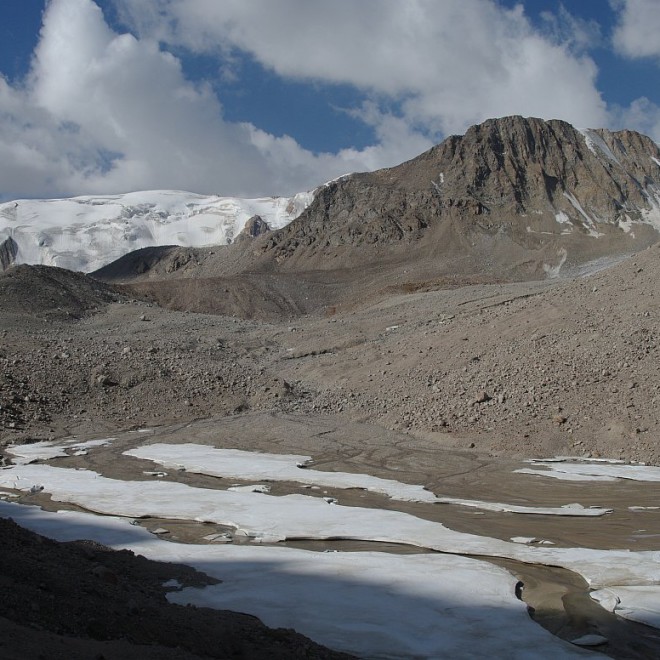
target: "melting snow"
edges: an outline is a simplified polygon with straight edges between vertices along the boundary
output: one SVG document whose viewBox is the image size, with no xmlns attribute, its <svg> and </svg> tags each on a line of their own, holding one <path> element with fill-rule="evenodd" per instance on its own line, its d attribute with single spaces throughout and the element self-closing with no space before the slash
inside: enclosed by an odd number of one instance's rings
<svg viewBox="0 0 660 660">
<path fill-rule="evenodd" d="M 616 481 L 622 479 L 650 482 L 660 482 L 660 467 L 636 465 L 617 465 L 605 463 L 590 464 L 582 462 L 577 463 L 557 462 L 535 462 L 534 464 L 542 469 L 530 468 L 520 468 L 514 472 L 554 478 L 569 481 Z"/>
<path fill-rule="evenodd" d="M 64 457 L 68 455 L 64 450 L 65 446 L 59 443 L 47 441 L 24 445 L 11 445 L 5 450 L 12 458 L 12 463 L 19 465 L 28 464 L 37 460 L 49 460 L 53 458 Z"/>
<path fill-rule="evenodd" d="M 506 541 L 453 531 L 441 524 L 396 511 L 329 505 L 321 498 L 296 494 L 278 497 L 256 493 L 232 492 L 190 487 L 182 483 L 145 481 L 121 481 L 103 477 L 92 471 L 60 468 L 44 465 L 26 465 L 0 471 L 0 486 L 28 492 L 36 484 L 41 484 L 54 501 L 68 502 L 102 514 L 212 522 L 234 528 L 236 532 L 259 542 L 276 542 L 288 539 L 343 539 L 396 543 L 456 554 L 506 557 L 525 562 L 560 566 L 579 573 L 594 587 L 624 584 L 636 585 L 657 583 L 660 579 L 660 552 L 616 550 L 609 551 L 581 548 L 554 548 L 520 545 Z"/>
<path fill-rule="evenodd" d="M 189 443 L 175 444 L 155 443 L 124 452 L 125 455 L 150 460 L 171 469 L 184 469 L 189 472 L 219 477 L 251 480 L 290 481 L 319 486 L 346 489 L 361 489 L 384 495 L 396 500 L 457 505 L 493 511 L 503 511 L 522 514 L 535 514 L 581 516 L 596 516 L 606 514 L 608 509 L 596 508 L 587 509 L 574 504 L 561 507 L 531 507 L 438 496 L 419 485 L 413 485 L 363 474 L 318 471 L 309 468 L 311 456 L 259 453 L 233 449 L 221 449 Z"/>
<path fill-rule="evenodd" d="M 326 646 L 363 657 L 449 657 L 453 658 L 504 657 L 515 659 L 586 657 L 580 650 L 560 640 L 530 620 L 525 604 L 514 597 L 516 579 L 501 568 L 473 559 L 439 554 L 403 555 L 369 552 L 343 553 L 318 553 L 296 549 L 222 545 L 186 545 L 161 540 L 125 520 L 70 511 L 51 513 L 32 507 L 0 503 L 0 515 L 11 517 L 23 526 L 57 540 L 90 539 L 115 548 L 127 548 L 152 560 L 185 563 L 223 582 L 206 588 L 187 588 L 167 594 L 170 601 L 250 612 L 272 627 L 293 628 Z"/>
<path fill-rule="evenodd" d="M 30 444 L 18 445 L 11 445 L 6 449 L 7 453 L 14 457 L 11 462 L 18 465 L 28 464 L 34 461 L 41 460 L 50 460 L 54 458 L 67 457 L 71 455 L 86 455 L 88 449 L 102 446 L 106 446 L 112 442 L 116 438 L 108 438 L 79 442 L 75 440 L 70 440 L 65 442 L 45 441 Z M 73 454 L 67 453 L 72 450 Z"/>
<path fill-rule="evenodd" d="M 54 501 L 70 502 L 106 516 L 70 512 L 48 513 L 32 507 L 0 501 L 0 515 L 10 516 L 22 525 L 61 540 L 90 538 L 114 547 L 128 548 L 153 559 L 186 563 L 222 580 L 222 584 L 200 589 L 186 588 L 169 595 L 172 601 L 251 612 L 272 626 L 291 627 L 330 647 L 361 655 L 389 657 L 433 656 L 471 657 L 484 651 L 487 655 L 527 658 L 555 655 L 569 657 L 580 654 L 530 621 L 523 604 L 514 597 L 515 578 L 502 569 L 461 555 L 504 557 L 524 562 L 560 566 L 582 575 L 597 591 L 592 594 L 604 607 L 633 620 L 660 627 L 660 552 L 546 547 L 553 542 L 533 537 L 513 537 L 511 542 L 454 531 L 444 525 L 395 511 L 340 506 L 334 499 L 296 495 L 271 497 L 265 484 L 234 486 L 227 491 L 195 488 L 180 483 L 151 481 L 118 481 L 90 471 L 22 464 L 38 458 L 46 459 L 109 443 L 113 438 L 86 442 L 42 443 L 12 448 L 19 464 L 0 471 L 0 485 L 28 493 L 47 492 Z M 419 486 L 358 474 L 324 472 L 311 469 L 309 456 L 264 454 L 191 445 L 155 444 L 125 453 L 199 473 L 228 477 L 306 482 L 311 487 L 363 488 L 398 499 L 435 503 L 445 501 L 501 511 L 516 509 L 507 505 L 440 498 Z M 158 538 L 171 532 L 164 527 L 149 532 L 113 515 L 206 521 L 233 527 L 235 535 L 262 542 L 296 539 L 347 539 L 401 543 L 451 554 L 391 555 L 384 553 L 317 553 L 280 547 L 231 546 L 231 535 L 223 533 L 203 537 L 212 545 L 183 545 Z M 624 478 L 660 482 L 660 468 L 560 457 L 539 462 L 517 472 L 584 480 Z M 560 508 L 587 516 L 591 510 L 575 504 Z M 521 507 L 527 511 L 545 512 L 541 507 Z"/>
<path fill-rule="evenodd" d="M 658 628 L 660 628 L 660 585 L 649 585 L 647 586 L 613 586 L 592 592 L 590 596 L 605 608 L 625 618 Z"/>
</svg>

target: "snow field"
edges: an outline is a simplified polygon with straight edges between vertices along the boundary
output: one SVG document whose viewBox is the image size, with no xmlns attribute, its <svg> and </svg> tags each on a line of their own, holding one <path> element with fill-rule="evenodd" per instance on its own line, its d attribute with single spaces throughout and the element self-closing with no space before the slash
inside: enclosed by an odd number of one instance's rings
<svg viewBox="0 0 660 660">
<path fill-rule="evenodd" d="M 314 191 L 299 193 L 291 197 L 244 199 L 200 195 L 181 191 L 163 190 L 138 192 L 107 196 L 84 196 L 65 199 L 21 200 L 0 204 L 0 243 L 11 236 L 18 245 L 17 263 L 39 264 L 62 267 L 75 271 L 91 272 L 134 250 L 147 247 L 171 245 L 202 247 L 228 244 L 239 234 L 251 216 L 260 215 L 273 230 L 283 227 L 299 215 L 313 201 Z"/>
</svg>

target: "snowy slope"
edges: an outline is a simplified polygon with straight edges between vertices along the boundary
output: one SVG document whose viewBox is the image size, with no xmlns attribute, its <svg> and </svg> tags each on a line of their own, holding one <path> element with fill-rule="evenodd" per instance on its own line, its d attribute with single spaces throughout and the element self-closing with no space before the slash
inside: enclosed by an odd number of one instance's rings
<svg viewBox="0 0 660 660">
<path fill-rule="evenodd" d="M 90 272 L 136 249 L 153 246 L 174 245 L 197 247 L 228 244 L 240 232 L 250 217 L 260 215 L 272 229 L 279 229 L 293 220 L 312 202 L 314 191 L 297 194 L 290 198 L 278 197 L 243 199 L 200 195 L 186 192 L 162 190 L 103 196 L 84 196 L 65 199 L 21 200 L 0 204 L 0 245 L 10 236 L 17 245 L 16 263 L 41 264 L 61 267 L 76 271 Z"/>
</svg>

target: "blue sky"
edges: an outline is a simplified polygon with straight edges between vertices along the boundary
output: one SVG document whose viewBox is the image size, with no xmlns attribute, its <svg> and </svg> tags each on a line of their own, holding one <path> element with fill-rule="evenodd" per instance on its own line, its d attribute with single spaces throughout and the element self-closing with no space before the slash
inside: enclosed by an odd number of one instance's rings
<svg viewBox="0 0 660 660">
<path fill-rule="evenodd" d="M 660 139 L 660 0 L 406 0 L 139 0 L 5 0 L 0 9 L 0 199 L 110 193 L 149 188 L 175 188 L 228 195 L 257 196 L 306 190 L 343 173 L 394 165 L 488 117 L 518 114 L 564 119 L 582 127 L 634 128 Z"/>
</svg>

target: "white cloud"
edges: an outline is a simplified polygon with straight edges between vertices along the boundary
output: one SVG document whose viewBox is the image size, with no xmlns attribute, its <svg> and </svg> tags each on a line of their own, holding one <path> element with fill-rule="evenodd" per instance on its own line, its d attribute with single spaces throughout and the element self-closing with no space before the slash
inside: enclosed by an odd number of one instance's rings
<svg viewBox="0 0 660 660">
<path fill-rule="evenodd" d="M 153 188 L 172 188 L 244 196 L 285 194 L 310 188 L 349 169 L 364 169 L 384 163 L 377 157 L 398 159 L 411 146 L 391 140 L 366 152 L 313 155 L 288 137 L 275 138 L 248 124 L 224 121 L 221 103 L 208 86 L 194 85 L 185 79 L 178 59 L 160 49 L 154 39 L 115 34 L 105 23 L 101 10 L 90 0 L 52 0 L 48 6 L 30 74 L 22 87 L 13 87 L 0 77 L 0 178 L 3 197 L 62 195 L 124 191 Z"/>
<path fill-rule="evenodd" d="M 612 39 L 616 52 L 631 59 L 648 58 L 655 58 L 660 66 L 660 6 L 657 0 L 611 0 L 612 7 L 619 11 L 618 22 L 613 33 Z M 626 107 L 616 106 L 611 109 L 612 123 L 618 127 L 630 128 L 648 135 L 660 144 L 660 106 L 646 97 L 641 97 L 634 100 Z"/>
<path fill-rule="evenodd" d="M 89 0 L 53 0 L 48 6 L 26 93 L 27 102 L 41 109 L 58 128 L 55 138 L 63 144 L 68 137 L 75 145 L 86 142 L 96 151 L 96 156 L 86 169 L 76 168 L 78 181 L 63 173 L 63 187 L 80 186 L 79 191 L 105 189 L 129 189 L 138 187 L 243 188 L 251 175 L 262 183 L 267 174 L 265 165 L 256 150 L 248 148 L 248 132 L 243 126 L 223 123 L 221 104 L 207 88 L 192 85 L 184 79 L 178 59 L 159 50 L 154 41 L 136 39 L 129 34 L 117 35 L 108 28 L 98 7 Z M 78 127 L 75 135 L 62 136 L 62 125 Z"/>
<path fill-rule="evenodd" d="M 657 0 L 616 0 L 614 6 L 620 9 L 619 21 L 613 36 L 613 40 L 615 47 L 619 53 L 631 58 L 660 57 L 660 7 Z"/>
<path fill-rule="evenodd" d="M 635 130 L 649 136 L 660 144 L 660 107 L 644 96 L 635 100 L 628 107 L 616 107 L 612 109 L 613 122 L 619 129 L 623 127 Z"/>
<path fill-rule="evenodd" d="M 604 44 L 600 24 L 593 19 L 587 20 L 573 15 L 566 9 L 564 5 L 560 5 L 556 13 L 549 11 L 542 12 L 541 17 L 544 23 L 544 32 L 558 44 L 568 45 L 576 52 L 584 52 L 590 48 Z"/>
<path fill-rule="evenodd" d="M 508 11 L 491 0 L 407 0 L 375 0 L 322 2 L 306 0 L 254 0 L 248 3 L 241 0 L 150 0 L 139 3 L 118 0 L 126 18 L 142 33 L 200 52 L 224 51 L 231 47 L 247 52 L 265 67 L 282 76 L 296 79 L 353 85 L 374 100 L 403 103 L 404 120 L 434 136 L 463 131 L 469 125 L 489 117 L 516 114 L 562 118 L 581 125 L 599 125 L 606 121 L 605 105 L 595 86 L 596 67 L 590 57 L 575 55 L 575 43 L 585 44 L 588 28 L 562 13 L 562 26 L 571 25 L 570 37 L 562 41 L 557 31 L 547 37 L 534 30 L 520 5 Z"/>
<path fill-rule="evenodd" d="M 595 85 L 596 65 L 583 51 L 585 30 L 564 14 L 560 30 L 540 32 L 531 25 L 521 6 L 506 10 L 492 0 L 360 0 L 277 0 L 140 0 L 115 0 L 120 15 L 137 35 L 115 33 L 92 0 L 49 0 L 30 75 L 19 87 L 0 80 L 0 196 L 61 195 L 116 192 L 150 188 L 176 188 L 233 195 L 286 194 L 311 187 L 346 172 L 392 165 L 417 154 L 447 134 L 463 132 L 467 126 L 490 117 L 516 114 L 565 119 L 581 126 L 607 125 L 610 115 Z M 174 48 L 218 56 L 218 70 L 236 76 L 235 59 L 247 55 L 281 77 L 320 84 L 349 84 L 361 100 L 352 113 L 374 129 L 376 143 L 363 149 L 344 149 L 337 153 L 313 154 L 289 136 L 273 136 L 250 124 L 226 121 L 218 95 L 209 87 L 186 80 L 179 60 L 165 49 Z"/>
</svg>

